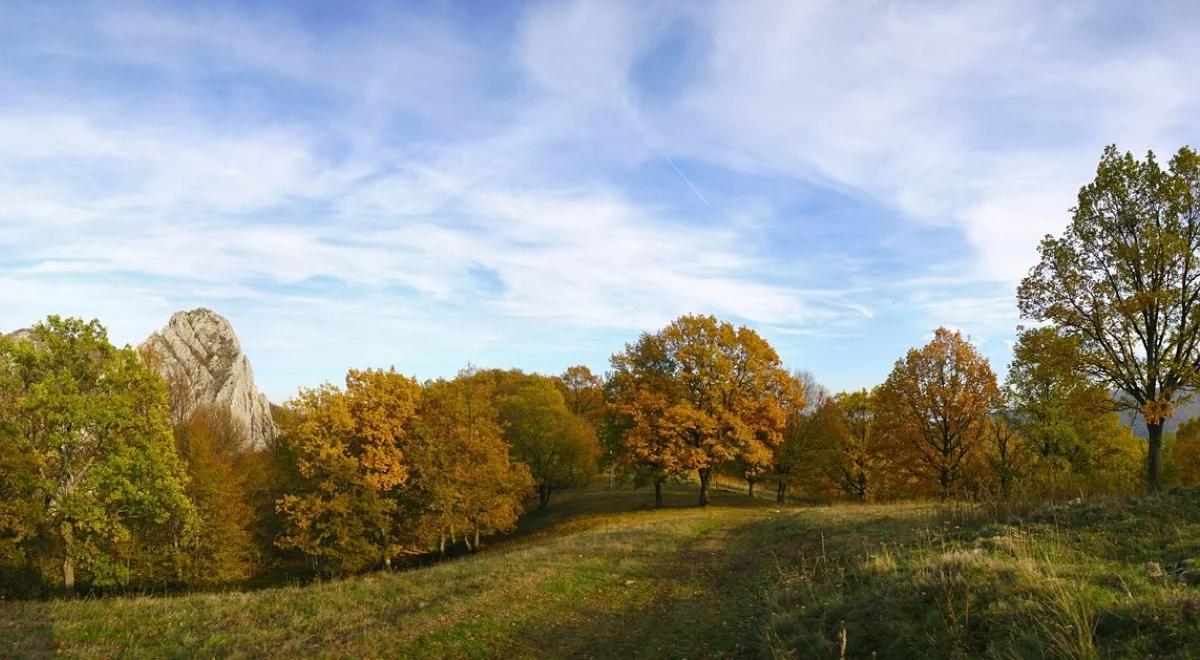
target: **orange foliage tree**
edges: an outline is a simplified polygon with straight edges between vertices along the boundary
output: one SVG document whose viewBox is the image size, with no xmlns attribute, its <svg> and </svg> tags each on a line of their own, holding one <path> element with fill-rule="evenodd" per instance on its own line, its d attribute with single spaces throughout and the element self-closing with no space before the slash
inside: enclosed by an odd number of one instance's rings
<svg viewBox="0 0 1200 660">
<path fill-rule="evenodd" d="M 643 421 L 629 426 L 625 438 L 630 458 L 671 474 L 694 469 L 700 478 L 699 505 L 707 505 L 711 475 L 724 464 L 736 460 L 749 465 L 771 465 L 773 448 L 782 441 L 788 403 L 803 400 L 800 386 L 785 372 L 775 351 L 755 331 L 716 320 L 715 316 L 682 316 L 657 333 L 647 333 L 612 358 L 615 404 L 625 417 Z"/>
<path fill-rule="evenodd" d="M 186 491 L 198 513 L 195 533 L 189 545 L 188 582 L 216 584 L 241 581 L 250 577 L 258 560 L 254 534 L 255 516 L 248 495 L 247 472 L 244 460 L 248 456 L 245 428 L 232 415 L 228 408 L 199 407 L 174 427 L 174 434 L 177 451 L 185 465 L 188 477 Z"/>
<path fill-rule="evenodd" d="M 1000 396 L 996 378 L 987 361 L 959 332 L 938 328 L 932 341 L 922 348 L 910 350 L 905 358 L 898 361 L 877 395 L 878 414 L 892 446 L 903 460 L 919 491 L 936 493 L 942 500 L 963 491 L 981 460 L 981 446 L 988 428 L 988 417 Z"/>
</svg>

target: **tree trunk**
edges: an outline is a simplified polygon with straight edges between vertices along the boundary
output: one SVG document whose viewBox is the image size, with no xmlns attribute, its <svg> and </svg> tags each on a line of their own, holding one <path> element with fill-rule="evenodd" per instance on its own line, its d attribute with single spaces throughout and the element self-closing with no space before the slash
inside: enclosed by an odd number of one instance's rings
<svg viewBox="0 0 1200 660">
<path fill-rule="evenodd" d="M 1160 490 L 1160 460 L 1163 430 L 1163 422 L 1151 424 L 1147 423 L 1148 439 L 1147 472 L 1147 489 L 1152 495 Z"/>
<path fill-rule="evenodd" d="M 711 476 L 712 467 L 707 467 L 698 470 L 700 481 L 699 506 L 706 506 L 709 504 L 708 493 L 709 484 Z"/>
<path fill-rule="evenodd" d="M 75 563 L 72 555 L 74 538 L 73 537 L 73 525 L 69 522 L 63 522 L 61 528 L 64 544 L 64 555 L 62 567 L 65 591 L 69 594 L 73 594 L 75 587 Z"/>
<path fill-rule="evenodd" d="M 748 494 L 750 497 L 754 497 L 754 490 L 755 480 L 751 479 L 747 479 L 748 487 Z"/>
<path fill-rule="evenodd" d="M 474 529 L 474 550 L 478 550 L 480 543 L 480 534 L 478 525 L 476 525 Z"/>
<path fill-rule="evenodd" d="M 445 555 L 445 547 L 446 545 L 444 532 L 439 535 L 439 554 L 443 556 Z"/>
<path fill-rule="evenodd" d="M 547 484 L 539 484 L 539 510 L 545 510 L 548 506 L 551 493 L 551 487 Z"/>
<path fill-rule="evenodd" d="M 787 484 L 783 479 L 779 479 L 777 486 L 777 503 L 784 503 L 786 494 Z"/>
<path fill-rule="evenodd" d="M 655 490 L 655 507 L 660 509 L 663 505 L 663 499 L 662 490 L 663 480 L 660 478 L 656 478 L 654 482 Z"/>
</svg>

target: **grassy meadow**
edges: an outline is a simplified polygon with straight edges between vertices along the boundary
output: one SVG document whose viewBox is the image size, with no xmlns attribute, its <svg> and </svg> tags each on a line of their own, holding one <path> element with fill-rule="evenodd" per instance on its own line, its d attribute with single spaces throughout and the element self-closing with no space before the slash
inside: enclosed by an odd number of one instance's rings
<svg viewBox="0 0 1200 660">
<path fill-rule="evenodd" d="M 0 656 L 149 657 L 736 657 L 1190 657 L 1200 646 L 1200 567 L 1200 493 L 1185 492 L 1155 498 L 1078 503 L 1017 514 L 964 506 L 921 504 L 798 507 L 719 490 L 710 508 L 696 508 L 690 486 L 669 488 L 665 509 L 651 509 L 652 492 L 596 489 L 564 494 L 547 511 L 529 515 L 514 536 L 487 544 L 481 553 L 397 573 L 375 573 L 334 581 L 243 592 L 0 603 Z"/>
</svg>

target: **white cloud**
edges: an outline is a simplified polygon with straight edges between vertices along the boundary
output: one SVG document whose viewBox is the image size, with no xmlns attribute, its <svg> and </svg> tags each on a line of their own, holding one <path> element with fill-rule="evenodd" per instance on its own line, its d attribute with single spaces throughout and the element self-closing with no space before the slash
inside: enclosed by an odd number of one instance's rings
<svg viewBox="0 0 1200 660">
<path fill-rule="evenodd" d="M 40 77 L 0 65 L 0 89 L 13 91 L 0 123 L 0 324 L 22 325 L 49 311 L 101 315 L 133 340 L 161 324 L 173 307 L 218 299 L 253 324 L 246 342 L 275 356 L 325 340 L 352 347 L 505 345 L 526 330 L 544 343 L 574 328 L 645 329 L 684 312 L 702 311 L 743 319 L 788 336 L 887 334 L 903 313 L 996 336 L 1015 322 L 1011 296 L 997 294 L 1027 271 L 1042 233 L 1057 231 L 1104 143 L 1169 151 L 1194 133 L 1200 94 L 1193 65 L 1200 49 L 1183 16 L 1148 10 L 1138 36 L 1102 34 L 1106 7 L 1057 7 L 1028 2 L 951 6 L 911 3 L 783 3 L 734 0 L 707 5 L 586 1 L 533 6 L 503 43 L 485 43 L 445 21 L 375 9 L 365 27 L 315 26 L 272 11 L 97 6 L 34 41 L 30 52 L 65 70 L 135 71 L 135 79 L 103 84 Z M 769 230 L 785 223 L 801 235 L 810 219 L 763 194 L 738 189 L 741 176 L 783 188 L 826 188 L 888 211 L 890 226 L 910 224 L 955 235 L 941 254 L 850 232 L 847 244 L 803 246 L 803 256 L 786 253 Z M 640 69 L 682 25 L 690 44 L 679 72 Z M 121 84 L 149 93 L 123 96 Z"/>
</svg>

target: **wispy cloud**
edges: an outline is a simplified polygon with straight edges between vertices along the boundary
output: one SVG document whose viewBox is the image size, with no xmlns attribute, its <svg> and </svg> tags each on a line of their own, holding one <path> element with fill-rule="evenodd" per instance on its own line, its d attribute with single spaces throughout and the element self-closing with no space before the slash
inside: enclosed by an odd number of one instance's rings
<svg viewBox="0 0 1200 660">
<path fill-rule="evenodd" d="M 683 312 L 710 312 L 759 326 L 790 360 L 829 376 L 837 388 L 879 379 L 893 358 L 939 323 L 963 327 L 1001 364 L 1015 319 L 1011 285 L 1029 267 L 1039 235 L 1057 230 L 1104 143 L 1169 151 L 1190 138 L 1198 123 L 1196 10 L 1189 6 L 1007 4 L 960 6 L 896 3 L 639 3 L 579 1 L 474 12 L 450 4 L 420 12 L 379 7 L 311 10 L 271 5 L 192 6 L 79 4 L 71 12 L 17 4 L 0 12 L 0 326 L 23 326 L 50 312 L 101 316 L 121 341 L 138 341 L 176 308 L 207 303 L 232 317 L 271 396 L 339 374 L 345 367 L 389 363 L 424 376 L 450 373 L 467 360 L 551 370 L 582 360 L 597 366 L 624 341 Z"/>
</svg>

